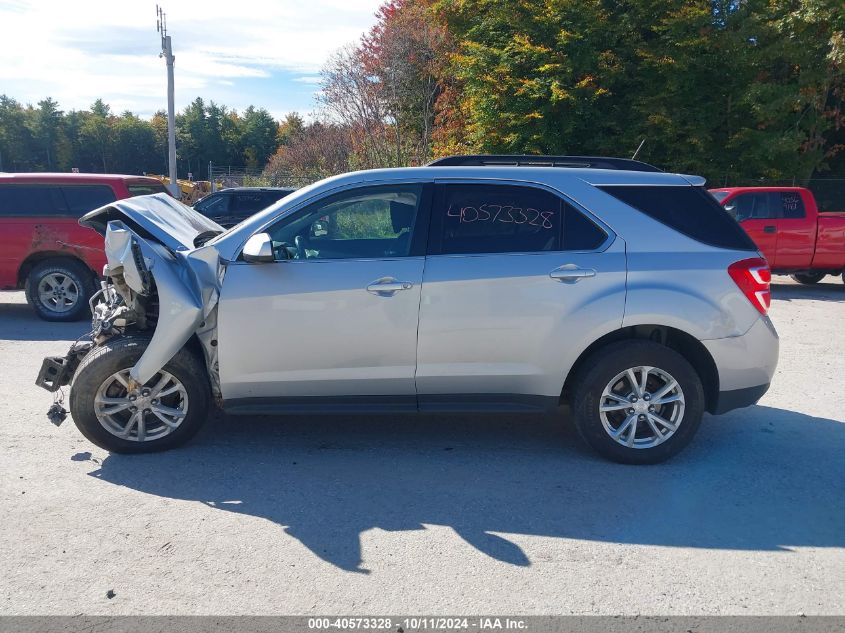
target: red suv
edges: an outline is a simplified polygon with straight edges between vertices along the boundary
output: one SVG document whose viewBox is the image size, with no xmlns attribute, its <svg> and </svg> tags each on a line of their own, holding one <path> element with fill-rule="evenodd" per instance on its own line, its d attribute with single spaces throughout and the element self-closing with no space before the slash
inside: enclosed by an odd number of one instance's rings
<svg viewBox="0 0 845 633">
<path fill-rule="evenodd" d="M 98 279 L 106 262 L 102 237 L 94 231 L 80 226 L 77 221 L 85 213 L 116 200 L 140 195 L 167 192 L 157 179 L 133 176 L 86 174 L 0 174 L 0 288 L 4 290 L 25 289 L 27 300 L 41 318 L 52 321 L 70 321 L 89 316 L 88 301 L 98 288 Z"/>
</svg>

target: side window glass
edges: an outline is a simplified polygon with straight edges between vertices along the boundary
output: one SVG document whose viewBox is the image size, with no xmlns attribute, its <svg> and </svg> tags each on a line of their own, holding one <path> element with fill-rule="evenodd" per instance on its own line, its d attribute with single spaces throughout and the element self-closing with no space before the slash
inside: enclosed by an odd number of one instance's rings
<svg viewBox="0 0 845 633">
<path fill-rule="evenodd" d="M 68 209 L 59 187 L 51 186 L 27 185 L 0 186 L 0 217 L 23 217 L 56 216 L 68 215 Z"/>
<path fill-rule="evenodd" d="M 240 192 L 235 194 L 234 207 L 234 211 L 249 213 L 255 213 L 267 207 L 270 203 L 266 201 L 266 197 L 264 192 L 257 191 L 253 192 Z"/>
<path fill-rule="evenodd" d="M 726 208 L 739 222 L 752 219 L 768 219 L 776 217 L 769 205 L 770 197 L 767 193 L 748 193 L 740 194 L 730 202 Z"/>
<path fill-rule="evenodd" d="M 798 192 L 782 192 L 773 194 L 780 205 L 782 212 L 782 217 L 791 219 L 804 218 L 806 214 L 803 200 Z"/>
<path fill-rule="evenodd" d="M 441 185 L 433 211 L 435 222 L 435 235 L 439 240 L 441 254 L 463 254 L 537 252 L 560 250 L 563 219 L 563 202 L 560 198 L 548 192 L 528 187 L 504 185 L 469 184 Z"/>
<path fill-rule="evenodd" d="M 563 250 L 572 251 L 591 251 L 599 247 L 607 238 L 606 232 L 595 224 L 578 210 L 564 203 Z"/>
<path fill-rule="evenodd" d="M 229 211 L 229 202 L 232 196 L 224 194 L 210 196 L 199 201 L 194 208 L 204 215 L 212 217 L 222 215 Z"/>
<path fill-rule="evenodd" d="M 71 186 L 61 186 L 70 214 L 76 216 L 81 216 L 88 212 L 115 201 L 116 197 L 111 187 L 99 185 L 75 185 Z"/>
<path fill-rule="evenodd" d="M 394 185 L 389 186 L 361 188 L 330 196 L 283 220 L 269 230 L 277 259 L 342 259 L 404 257 L 410 255 L 412 235 L 422 194 L 422 185 Z"/>
</svg>

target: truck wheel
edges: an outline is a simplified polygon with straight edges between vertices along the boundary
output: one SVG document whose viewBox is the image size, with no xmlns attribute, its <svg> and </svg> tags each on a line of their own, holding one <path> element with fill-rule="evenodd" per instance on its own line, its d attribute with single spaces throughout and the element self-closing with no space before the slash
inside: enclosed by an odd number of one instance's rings
<svg viewBox="0 0 845 633">
<path fill-rule="evenodd" d="M 705 406 L 702 382 L 693 367 L 679 353 L 651 341 L 628 341 L 611 345 L 596 352 L 586 361 L 573 386 L 572 409 L 575 425 L 582 438 L 601 455 L 613 461 L 630 464 L 653 464 L 667 460 L 687 445 L 700 426 Z"/>
<path fill-rule="evenodd" d="M 798 273 L 790 275 L 791 278 L 797 282 L 806 285 L 811 285 L 819 283 L 826 275 L 826 273 L 819 273 Z"/>
<path fill-rule="evenodd" d="M 95 290 L 95 282 L 91 271 L 81 262 L 64 258 L 44 260 L 33 267 L 26 279 L 25 290 L 27 301 L 34 309 L 37 315 L 44 320 L 65 322 L 78 320 L 91 316 L 88 303 Z"/>
<path fill-rule="evenodd" d="M 148 340 L 137 338 L 113 339 L 94 349 L 82 360 L 73 380 L 70 392 L 70 412 L 77 427 L 88 440 L 102 448 L 115 453 L 142 453 L 166 450 L 183 444 L 192 438 L 206 420 L 210 398 L 210 391 L 205 366 L 193 353 L 183 348 L 149 381 L 139 389 L 129 389 L 129 371 L 145 351 Z"/>
</svg>

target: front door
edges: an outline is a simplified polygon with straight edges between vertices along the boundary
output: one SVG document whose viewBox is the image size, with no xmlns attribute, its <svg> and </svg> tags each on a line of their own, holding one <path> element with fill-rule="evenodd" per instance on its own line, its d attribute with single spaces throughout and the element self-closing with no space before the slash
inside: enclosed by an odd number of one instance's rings
<svg viewBox="0 0 845 633">
<path fill-rule="evenodd" d="M 219 359 L 221 386 L 227 407 L 242 405 L 285 409 L 314 406 L 347 408 L 357 403 L 369 407 L 416 407 L 414 379 L 419 302 L 424 265 L 426 203 L 423 184 L 401 184 L 353 189 L 329 196 L 277 222 L 267 231 L 273 240 L 275 263 L 232 263 L 226 273 L 219 306 Z"/>
<path fill-rule="evenodd" d="M 724 203 L 725 208 L 740 224 L 766 258 L 771 266 L 773 266 L 777 255 L 778 241 L 778 209 L 771 204 L 771 198 L 768 192 L 745 192 L 738 195 Z"/>
</svg>

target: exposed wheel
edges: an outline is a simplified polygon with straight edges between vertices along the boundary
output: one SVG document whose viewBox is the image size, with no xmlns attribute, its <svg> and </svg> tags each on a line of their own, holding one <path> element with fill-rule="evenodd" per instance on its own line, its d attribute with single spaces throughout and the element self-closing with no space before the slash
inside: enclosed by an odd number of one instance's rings
<svg viewBox="0 0 845 633">
<path fill-rule="evenodd" d="M 614 461 L 632 464 L 651 464 L 661 462 L 673 456 L 688 444 L 700 425 L 705 406 L 703 386 L 695 370 L 680 354 L 662 345 L 648 341 L 628 341 L 611 345 L 598 351 L 583 364 L 584 369 L 576 377 L 572 392 L 572 410 L 576 427 L 582 438 L 601 455 Z"/>
<path fill-rule="evenodd" d="M 826 273 L 817 272 L 815 273 L 798 273 L 790 275 L 793 280 L 799 283 L 806 285 L 811 285 L 819 283 L 826 275 Z"/>
<path fill-rule="evenodd" d="M 88 303 L 95 290 L 95 282 L 91 271 L 79 261 L 65 258 L 56 258 L 40 262 L 33 267 L 26 279 L 25 290 L 27 300 L 40 318 L 50 321 L 74 321 L 91 316 Z"/>
<path fill-rule="evenodd" d="M 70 392 L 70 412 L 77 427 L 86 438 L 101 448 L 118 453 L 138 453 L 165 450 L 184 444 L 195 434 L 206 420 L 210 398 L 210 391 L 204 365 L 192 352 L 183 349 L 140 389 L 129 389 L 129 370 L 138 360 L 146 347 L 147 339 L 121 338 L 110 341 L 93 350 L 82 360 L 73 380 Z"/>
</svg>

